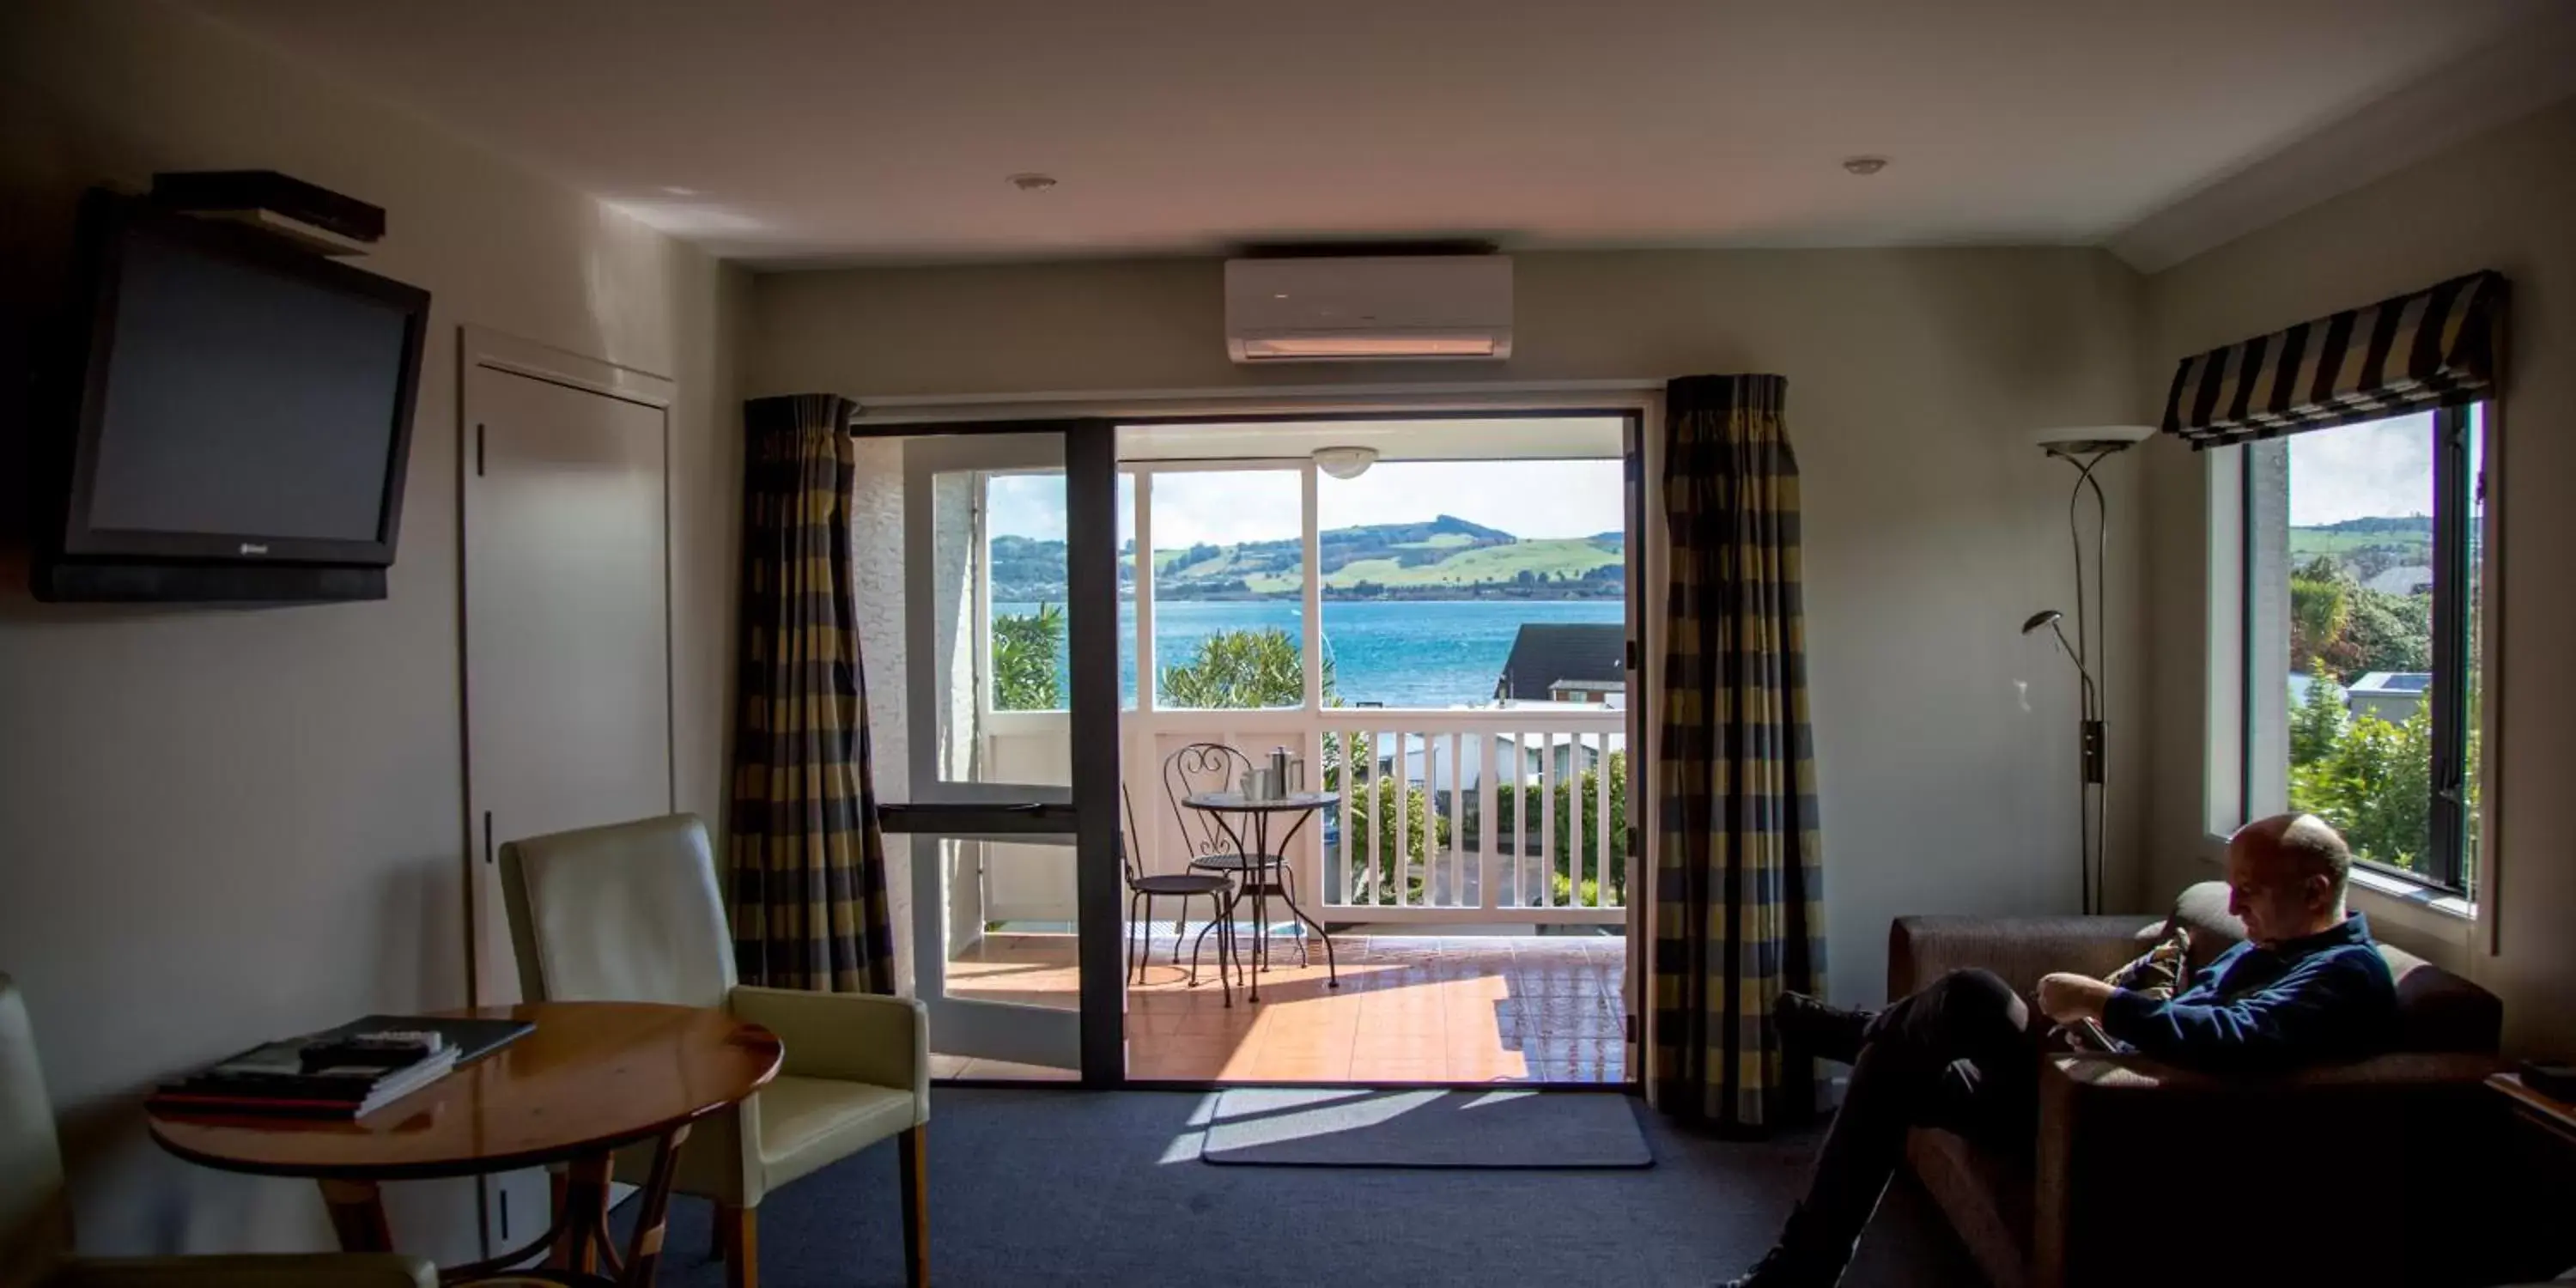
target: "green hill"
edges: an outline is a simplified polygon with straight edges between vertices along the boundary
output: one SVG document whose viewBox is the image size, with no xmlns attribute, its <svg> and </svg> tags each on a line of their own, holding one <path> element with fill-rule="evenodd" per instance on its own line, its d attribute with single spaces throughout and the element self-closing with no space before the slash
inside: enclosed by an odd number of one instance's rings
<svg viewBox="0 0 2576 1288">
<path fill-rule="evenodd" d="M 1552 599 L 1616 597 L 1624 592 L 1624 539 L 1616 533 L 1576 538 L 1528 539 L 1451 516 L 1442 516 L 1428 523 L 1365 525 L 1328 530 L 1317 535 L 1325 595 L 1335 599 L 1427 599 L 1477 597 Z M 1300 588 L 1301 540 L 1158 548 L 1152 554 L 1158 597 L 1168 599 L 1264 599 L 1294 596 Z M 993 538 L 991 577 L 997 601 L 1034 602 L 1063 598 L 1064 543 L 1006 536 Z M 1121 553 L 1121 582 L 1133 582 L 1134 551 Z"/>
<path fill-rule="evenodd" d="M 2345 556 L 2367 550 L 2380 550 L 2395 555 L 2416 556 L 2414 562 L 2428 562 L 2432 541 L 2431 518 L 2424 516 L 2368 517 L 2290 529 L 2290 552 L 2293 558 L 2302 560 L 2318 555 Z"/>
</svg>

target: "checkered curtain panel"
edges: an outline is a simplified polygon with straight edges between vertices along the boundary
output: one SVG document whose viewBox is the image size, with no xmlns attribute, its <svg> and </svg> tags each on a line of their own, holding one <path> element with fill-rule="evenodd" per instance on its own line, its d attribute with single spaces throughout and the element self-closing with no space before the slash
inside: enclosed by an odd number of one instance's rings
<svg viewBox="0 0 2576 1288">
<path fill-rule="evenodd" d="M 1798 473 L 1782 418 L 1787 382 L 1776 375 L 1690 377 L 1669 385 L 1662 485 L 1670 546 L 1669 615 L 1659 686 L 1658 837 L 1652 905 L 1650 1092 L 1664 1111 L 1749 1135 L 1809 1117 L 1816 1106 L 1812 1063 L 1785 1060 L 1770 1017 L 1782 990 L 1817 991 L 1824 967 L 1819 831 L 1805 688 Z"/>
<path fill-rule="evenodd" d="M 2496 272 L 2484 271 L 2184 359 L 2175 374 L 2162 427 L 2201 449 L 2387 417 L 2487 398 L 2495 382 L 2509 283 Z"/>
<path fill-rule="evenodd" d="M 738 645 L 738 694 L 729 829 L 733 925 L 739 977 L 749 984 L 833 992 L 892 993 L 895 979 L 884 852 L 873 791 L 864 684 L 855 619 L 849 515 L 855 479 L 855 452 L 848 425 L 855 405 L 834 395 L 803 395 L 755 400 L 746 405 L 747 440 Z"/>
</svg>

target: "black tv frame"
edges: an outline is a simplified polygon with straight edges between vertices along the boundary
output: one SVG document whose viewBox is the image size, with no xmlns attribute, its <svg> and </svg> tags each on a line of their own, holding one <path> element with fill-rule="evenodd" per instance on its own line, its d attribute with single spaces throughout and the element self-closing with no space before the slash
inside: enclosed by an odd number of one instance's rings
<svg viewBox="0 0 2576 1288">
<path fill-rule="evenodd" d="M 187 575 L 189 569 L 238 570 L 285 566 L 380 570 L 394 562 L 431 296 L 424 290 L 329 259 L 284 238 L 245 225 L 178 214 L 145 199 L 96 188 L 84 197 L 80 232 L 81 350 L 66 363 L 65 380 L 77 382 L 69 398 L 70 431 L 55 438 L 57 457 L 51 478 L 54 522 L 48 523 L 48 564 L 157 565 L 169 575 L 154 579 L 172 598 L 271 598 L 188 591 L 188 583 L 223 584 Z M 138 232 L 249 267 L 395 307 L 405 313 L 405 333 L 377 534 L 373 541 L 271 536 L 252 533 L 170 533 L 96 528 L 89 519 L 113 348 L 124 249 Z M 305 578 L 252 577 L 257 584 L 288 589 Z M 90 580 L 74 576 L 69 582 L 47 575 L 65 590 Z M 311 598 L 350 598 L 318 588 Z M 129 593 L 109 598 L 163 598 Z"/>
</svg>

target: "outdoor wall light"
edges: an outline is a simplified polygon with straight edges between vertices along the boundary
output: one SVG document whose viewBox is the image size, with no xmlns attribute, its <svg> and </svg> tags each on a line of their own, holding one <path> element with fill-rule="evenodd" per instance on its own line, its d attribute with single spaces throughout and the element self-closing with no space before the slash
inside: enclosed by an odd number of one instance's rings
<svg viewBox="0 0 2576 1288">
<path fill-rule="evenodd" d="M 1359 478 L 1378 460 L 1379 454 L 1375 448 L 1360 446 L 1334 446 L 1317 449 L 1312 453 L 1313 460 L 1322 472 L 1336 479 L 1349 480 Z"/>
</svg>

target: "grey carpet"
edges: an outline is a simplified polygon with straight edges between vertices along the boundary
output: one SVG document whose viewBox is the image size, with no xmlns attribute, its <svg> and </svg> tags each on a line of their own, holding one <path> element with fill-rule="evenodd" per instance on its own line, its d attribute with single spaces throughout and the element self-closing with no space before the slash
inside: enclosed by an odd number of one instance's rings
<svg viewBox="0 0 2576 1288">
<path fill-rule="evenodd" d="M 1544 1092 L 1521 1089 L 1446 1091 L 1434 1089 L 1387 1090 L 1343 1088 L 1240 1088 L 1221 1092 L 1207 1118 L 1202 1160 L 1213 1165 L 1535 1169 L 1643 1168 L 1653 1163 L 1628 1097 L 1611 1092 Z"/>
<path fill-rule="evenodd" d="M 934 1281 L 943 1288 L 1085 1285 L 1192 1288 L 1413 1288 L 1418 1285 L 1564 1284 L 1696 1288 L 1741 1270 L 1767 1248 L 1804 1178 L 1813 1134 L 1755 1144 L 1720 1142 L 1639 1114 L 1658 1166 L 1625 1172 L 1431 1171 L 1213 1167 L 1198 1164 L 1203 1093 L 941 1089 L 928 1132 Z M 769 1195 L 758 1217 L 765 1288 L 890 1288 L 903 1282 L 895 1152 L 891 1141 Z M 1883 1206 L 1845 1288 L 1971 1288 L 1981 1281 L 1922 1194 L 1901 1184 Z M 721 1288 L 724 1268 L 709 1257 L 710 1207 L 697 1200 L 674 1200 L 662 1286 Z"/>
</svg>

